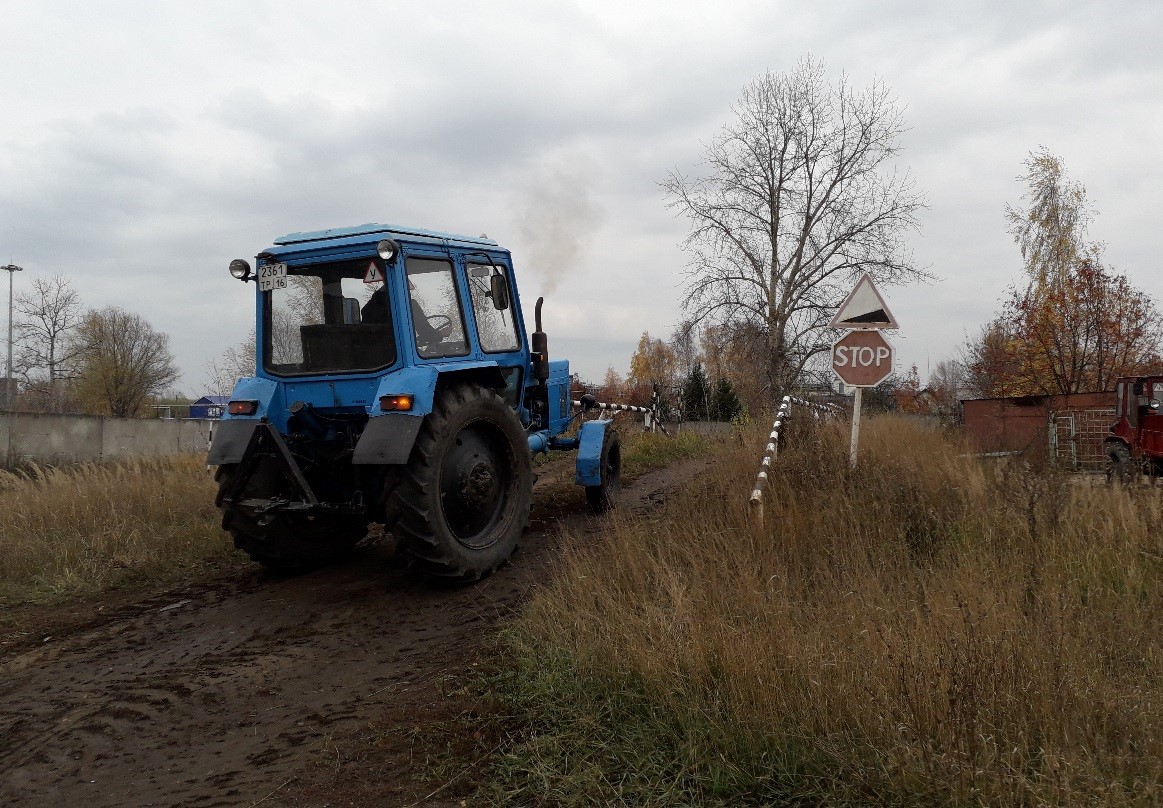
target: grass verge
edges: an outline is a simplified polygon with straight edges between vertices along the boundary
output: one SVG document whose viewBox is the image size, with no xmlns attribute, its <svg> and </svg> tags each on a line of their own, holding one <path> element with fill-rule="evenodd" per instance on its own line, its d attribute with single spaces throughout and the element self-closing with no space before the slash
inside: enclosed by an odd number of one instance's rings
<svg viewBox="0 0 1163 808">
<path fill-rule="evenodd" d="M 226 535 L 219 528 L 219 515 L 214 506 L 215 487 L 201 456 L 177 456 L 98 465 L 92 464 L 66 468 L 34 468 L 25 473 L 0 472 L 0 605 L 59 602 L 142 580 L 156 581 L 178 577 L 209 563 L 222 561 L 234 554 Z"/>
<path fill-rule="evenodd" d="M 719 448 L 715 469 L 693 493 L 647 519 L 615 519 L 606 542 L 577 542 L 559 578 L 534 600 L 507 637 L 514 667 L 500 681 L 509 708 L 523 727 L 499 763 L 490 797 L 514 804 L 1134 805 L 1163 803 L 1163 501 L 1156 489 L 1120 490 L 1085 484 L 1033 462 L 982 465 L 956 439 L 896 418 L 879 418 L 862 430 L 861 463 L 847 467 L 847 433 L 840 427 L 794 432 L 772 474 L 764 528 L 751 521 L 745 505 L 763 435 Z"/>
</svg>

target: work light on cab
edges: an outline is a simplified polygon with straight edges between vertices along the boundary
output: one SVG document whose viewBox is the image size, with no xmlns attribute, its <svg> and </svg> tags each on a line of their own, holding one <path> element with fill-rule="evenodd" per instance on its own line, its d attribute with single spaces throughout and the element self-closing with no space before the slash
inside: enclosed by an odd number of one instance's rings
<svg viewBox="0 0 1163 808">
<path fill-rule="evenodd" d="M 245 259 L 235 259 L 230 262 L 229 267 L 230 274 L 236 279 L 246 282 L 251 276 L 251 266 Z"/>
<path fill-rule="evenodd" d="M 413 396 L 408 394 L 400 394 L 398 395 L 389 395 L 381 396 L 379 400 L 381 410 L 384 412 L 407 412 L 412 410 L 413 406 Z"/>
<path fill-rule="evenodd" d="M 394 240 L 390 239 L 383 239 L 378 242 L 376 246 L 377 252 L 384 261 L 389 263 L 393 261 L 398 253 L 398 246 Z"/>
<path fill-rule="evenodd" d="M 240 415 L 244 416 L 253 415 L 257 409 L 258 402 L 251 400 L 239 400 L 228 402 L 228 413 L 231 415 Z"/>
</svg>

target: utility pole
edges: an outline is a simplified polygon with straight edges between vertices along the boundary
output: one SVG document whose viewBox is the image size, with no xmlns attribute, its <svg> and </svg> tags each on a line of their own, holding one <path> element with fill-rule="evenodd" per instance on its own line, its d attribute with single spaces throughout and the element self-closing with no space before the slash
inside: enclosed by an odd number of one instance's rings
<svg viewBox="0 0 1163 808">
<path fill-rule="evenodd" d="M 8 373 L 5 379 L 5 391 L 3 397 L 6 409 L 12 409 L 12 401 L 8 400 L 12 397 L 12 280 L 15 273 L 24 271 L 24 267 L 13 264 L 4 264 L 0 269 L 8 271 Z"/>
<path fill-rule="evenodd" d="M 7 439 L 6 466 L 11 469 L 12 461 L 12 448 L 13 444 L 12 435 L 13 423 L 12 414 L 14 401 L 12 377 L 13 371 L 13 280 L 15 271 L 23 271 L 22 267 L 11 264 L 0 266 L 0 270 L 8 271 L 10 276 L 8 306 L 7 357 L 7 368 L 4 394 L 5 408 L 8 414 L 7 421 Z"/>
</svg>

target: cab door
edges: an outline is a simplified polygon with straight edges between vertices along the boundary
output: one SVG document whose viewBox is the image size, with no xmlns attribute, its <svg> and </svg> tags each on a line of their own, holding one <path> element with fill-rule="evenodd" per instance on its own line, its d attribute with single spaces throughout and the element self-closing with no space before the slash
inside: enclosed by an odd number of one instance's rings
<svg viewBox="0 0 1163 808">
<path fill-rule="evenodd" d="M 520 403 L 527 358 L 522 342 L 521 331 L 515 317 L 514 296 L 508 262 L 499 257 L 489 260 L 483 255 L 479 258 L 472 254 L 464 259 L 473 321 L 476 331 L 476 341 L 484 358 L 496 361 L 505 379 L 506 387 L 503 394 L 510 406 L 517 408 Z M 493 287 L 498 286 L 498 297 L 494 298 Z"/>
</svg>

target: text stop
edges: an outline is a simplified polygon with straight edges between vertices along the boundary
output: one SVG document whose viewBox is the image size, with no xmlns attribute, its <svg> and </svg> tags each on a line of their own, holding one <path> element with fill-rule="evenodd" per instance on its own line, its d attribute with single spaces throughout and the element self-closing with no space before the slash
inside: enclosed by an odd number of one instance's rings
<svg viewBox="0 0 1163 808">
<path fill-rule="evenodd" d="M 891 374 L 893 365 L 893 352 L 891 346 L 878 331 L 874 330 L 851 331 L 833 345 L 833 369 L 837 376 L 847 384 L 853 386 L 875 386 Z"/>
</svg>

